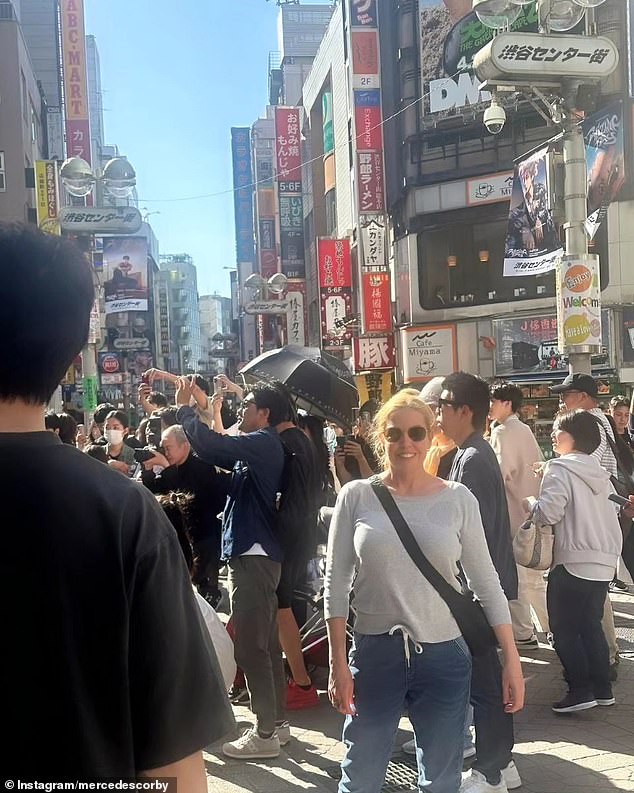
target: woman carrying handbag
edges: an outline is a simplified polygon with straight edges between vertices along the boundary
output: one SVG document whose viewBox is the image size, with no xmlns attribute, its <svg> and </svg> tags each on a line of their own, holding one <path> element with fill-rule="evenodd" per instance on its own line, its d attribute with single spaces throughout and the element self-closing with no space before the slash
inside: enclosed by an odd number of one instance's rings
<svg viewBox="0 0 634 793">
<path fill-rule="evenodd" d="M 513 638 L 507 602 L 490 558 L 475 497 L 462 484 L 445 482 L 425 472 L 423 465 L 429 447 L 434 416 L 415 391 L 400 391 L 376 414 L 373 442 L 386 470 L 377 479 L 350 482 L 339 494 L 330 530 L 325 587 L 325 607 L 330 645 L 330 698 L 334 707 L 346 716 L 342 738 L 347 746 L 338 793 L 377 793 L 381 789 L 400 718 L 406 707 L 415 730 L 420 789 L 432 793 L 458 793 L 462 764 L 462 737 L 471 673 L 471 646 L 476 653 L 492 645 L 491 625 L 504 656 L 503 698 L 507 712 L 516 712 L 523 707 L 524 687 L 520 662 Z M 355 634 L 350 659 L 346 658 L 345 626 L 352 590 L 354 594 Z M 459 564 L 482 606 L 460 593 Z M 469 646 L 462 635 L 472 619 L 480 625 L 479 634 L 468 634 Z"/>
</svg>

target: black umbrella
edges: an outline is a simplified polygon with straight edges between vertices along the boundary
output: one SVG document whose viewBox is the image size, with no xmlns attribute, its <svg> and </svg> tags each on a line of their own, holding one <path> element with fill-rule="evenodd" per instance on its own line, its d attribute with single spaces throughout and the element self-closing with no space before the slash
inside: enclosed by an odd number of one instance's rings
<svg viewBox="0 0 634 793">
<path fill-rule="evenodd" d="M 341 361 L 317 348 L 289 345 L 282 348 L 263 353 L 242 368 L 241 373 L 249 381 L 281 381 L 297 400 L 297 406 L 304 409 L 308 412 L 336 422 L 349 431 L 353 417 L 353 409 L 358 406 L 358 393 L 351 374 Z"/>
</svg>

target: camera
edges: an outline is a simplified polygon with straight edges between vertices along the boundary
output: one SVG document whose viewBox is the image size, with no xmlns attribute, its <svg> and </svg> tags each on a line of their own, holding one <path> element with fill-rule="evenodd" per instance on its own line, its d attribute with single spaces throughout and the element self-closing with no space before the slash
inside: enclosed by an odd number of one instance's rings
<svg viewBox="0 0 634 793">
<path fill-rule="evenodd" d="M 499 134 L 503 129 L 506 119 L 506 114 L 504 109 L 494 98 L 484 113 L 483 119 L 486 129 L 493 134 Z"/>
<path fill-rule="evenodd" d="M 157 454 L 157 450 L 147 447 L 142 448 L 134 450 L 134 459 L 139 463 L 144 463 L 153 458 Z"/>
</svg>

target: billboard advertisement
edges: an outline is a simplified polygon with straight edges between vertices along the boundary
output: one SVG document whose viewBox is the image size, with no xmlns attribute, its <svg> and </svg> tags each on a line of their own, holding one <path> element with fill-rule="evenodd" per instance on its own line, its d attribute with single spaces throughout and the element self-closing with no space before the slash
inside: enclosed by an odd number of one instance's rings
<svg viewBox="0 0 634 793">
<path fill-rule="evenodd" d="M 251 151 L 250 128 L 233 128 L 231 130 L 231 142 L 233 173 L 236 254 L 238 263 L 252 263 L 254 259 L 253 199 L 252 184 Z"/>
<path fill-rule="evenodd" d="M 339 347 L 351 339 L 351 332 L 345 328 L 344 319 L 352 313 L 352 278 L 350 244 L 348 239 L 324 239 L 320 238 L 317 245 L 318 261 L 318 273 L 320 296 L 320 313 L 322 342 L 325 347 Z"/>
<path fill-rule="evenodd" d="M 363 313 L 363 328 L 365 333 L 392 331 L 392 320 L 390 278 L 389 272 L 362 272 Z"/>
<path fill-rule="evenodd" d="M 103 267 L 105 306 L 105 314 L 111 314 L 132 311 L 148 311 L 147 240 L 143 237 L 107 237 L 103 243 Z"/>
<path fill-rule="evenodd" d="M 91 164 L 91 150 L 88 91 L 87 82 L 83 0 L 61 0 L 60 5 L 61 33 L 61 51 L 63 66 L 66 125 L 66 139 L 67 157 L 80 157 Z"/>
<path fill-rule="evenodd" d="M 381 151 L 383 146 L 381 119 L 381 97 L 379 89 L 354 91 L 356 136 L 356 146 L 358 151 L 376 150 Z"/>
<path fill-rule="evenodd" d="M 422 99 L 421 106 L 423 115 L 435 114 L 452 115 L 458 112 L 466 105 L 480 105 L 491 98 L 488 92 L 479 90 L 480 81 L 472 69 L 474 55 L 493 38 L 495 31 L 483 25 L 472 10 L 471 0 L 419 0 L 421 87 Z M 535 3 L 522 6 L 518 19 L 511 25 L 512 30 L 537 31 L 537 14 Z"/>
<path fill-rule="evenodd" d="M 557 310 L 559 345 L 562 350 L 574 352 L 576 347 L 591 347 L 600 349 L 602 344 L 602 325 L 599 268 L 599 256 L 590 254 L 579 256 L 564 256 L 557 269 Z"/>
<path fill-rule="evenodd" d="M 385 209 L 385 185 L 383 163 L 383 155 L 381 151 L 368 152 L 358 151 L 357 156 L 357 178 L 359 198 L 359 213 L 383 213 Z"/>
<path fill-rule="evenodd" d="M 624 126 L 623 101 L 619 100 L 582 121 L 582 126 L 586 150 L 587 182 L 588 187 L 586 231 L 591 240 L 594 236 L 600 224 L 606 217 L 609 204 L 616 198 L 625 181 Z"/>
<path fill-rule="evenodd" d="M 303 195 L 279 194 L 280 247 L 281 259 L 281 272 L 289 278 L 305 278 L 304 232 L 303 217 Z"/>
<path fill-rule="evenodd" d="M 548 149 L 544 148 L 517 164 L 515 168 L 505 246 L 504 263 L 504 276 L 519 276 L 540 274 L 555 268 L 564 252 L 550 208 L 550 193 L 548 159 Z"/>
<path fill-rule="evenodd" d="M 278 181 L 284 181 L 301 180 L 300 109 L 295 107 L 275 107 L 275 157 Z"/>
<path fill-rule="evenodd" d="M 57 171 L 57 162 L 49 160 L 38 160 L 35 164 L 36 210 L 38 227 L 43 231 L 54 234 L 61 234 L 58 216 L 60 206 Z"/>
</svg>

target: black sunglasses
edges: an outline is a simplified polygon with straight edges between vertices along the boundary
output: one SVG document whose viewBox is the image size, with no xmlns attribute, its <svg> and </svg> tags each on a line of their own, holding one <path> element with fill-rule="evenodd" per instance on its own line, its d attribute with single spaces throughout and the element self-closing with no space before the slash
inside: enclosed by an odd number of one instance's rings
<svg viewBox="0 0 634 793">
<path fill-rule="evenodd" d="M 422 426 L 414 426 L 407 429 L 407 434 L 412 441 L 417 442 L 423 441 L 427 435 L 427 430 Z M 403 436 L 403 430 L 397 427 L 391 427 L 386 429 L 385 434 L 385 438 L 388 443 L 395 443 L 401 440 Z"/>
</svg>

